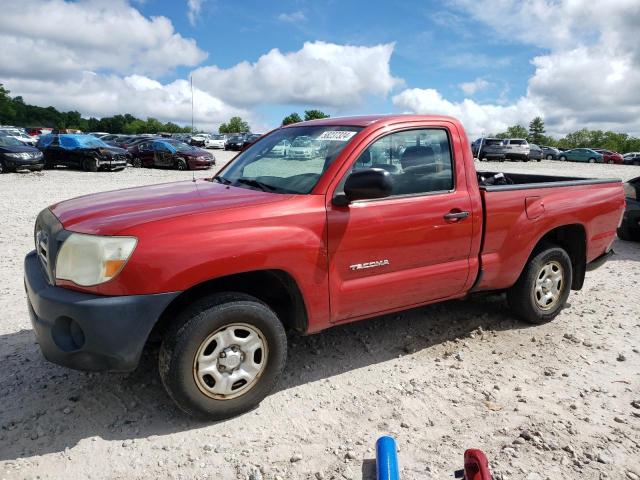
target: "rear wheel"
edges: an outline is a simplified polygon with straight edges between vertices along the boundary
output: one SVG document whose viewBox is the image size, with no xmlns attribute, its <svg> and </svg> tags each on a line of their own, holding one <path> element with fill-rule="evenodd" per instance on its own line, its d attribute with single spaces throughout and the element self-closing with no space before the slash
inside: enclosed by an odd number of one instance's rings
<svg viewBox="0 0 640 480">
<path fill-rule="evenodd" d="M 546 245 L 539 249 L 529 261 L 517 282 L 507 292 L 507 298 L 510 306 L 516 314 L 528 323 L 539 324 L 552 320 L 563 309 L 569 295 L 572 281 L 572 266 L 570 258 L 564 249 L 553 245 Z"/>
<path fill-rule="evenodd" d="M 548 160 L 553 160 L 553 155 L 547 155 L 546 158 Z"/>
<path fill-rule="evenodd" d="M 133 158 L 131 162 L 131 165 L 135 168 L 141 168 L 142 166 L 142 162 L 140 158 Z"/>
<path fill-rule="evenodd" d="M 159 370 L 164 385 L 171 397 L 183 411 L 191 415 L 212 420 L 220 420 L 244 413 L 256 407 L 275 386 L 286 363 L 287 342 L 284 328 L 273 310 L 256 298 L 240 293 L 223 293 L 209 296 L 194 304 L 179 315 L 174 326 L 166 334 L 159 354 Z"/>
<path fill-rule="evenodd" d="M 596 163 L 596 159 L 594 158 L 589 158 L 588 162 L 591 163 Z"/>
</svg>

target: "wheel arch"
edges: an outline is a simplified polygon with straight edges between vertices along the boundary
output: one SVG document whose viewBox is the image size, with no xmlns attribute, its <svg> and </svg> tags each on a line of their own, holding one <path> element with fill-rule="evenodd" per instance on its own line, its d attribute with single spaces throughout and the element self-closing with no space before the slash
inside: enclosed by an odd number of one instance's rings
<svg viewBox="0 0 640 480">
<path fill-rule="evenodd" d="M 586 270 L 587 237 L 585 227 L 581 224 L 569 224 L 554 228 L 542 236 L 535 245 L 525 265 L 541 250 L 548 244 L 554 244 L 564 249 L 570 257 L 573 271 L 573 276 L 571 290 L 580 290 L 583 286 Z"/>
<path fill-rule="evenodd" d="M 162 338 L 178 313 L 188 305 L 202 298 L 215 293 L 226 292 L 239 292 L 253 296 L 262 301 L 275 311 L 285 328 L 304 333 L 308 331 L 308 318 L 306 306 L 300 289 L 294 278 L 285 270 L 271 269 L 269 270 L 260 270 L 238 273 L 208 280 L 193 286 L 183 292 L 170 303 L 160 316 L 150 335 L 150 340 L 156 340 Z"/>
</svg>

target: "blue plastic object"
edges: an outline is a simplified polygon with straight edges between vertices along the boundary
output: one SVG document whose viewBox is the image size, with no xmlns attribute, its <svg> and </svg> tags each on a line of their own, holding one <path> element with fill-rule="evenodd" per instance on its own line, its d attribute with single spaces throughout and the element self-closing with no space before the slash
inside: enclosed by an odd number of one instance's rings
<svg viewBox="0 0 640 480">
<path fill-rule="evenodd" d="M 400 480 L 399 474 L 396 442 L 391 436 L 381 436 L 376 443 L 376 462 L 377 480 Z"/>
</svg>

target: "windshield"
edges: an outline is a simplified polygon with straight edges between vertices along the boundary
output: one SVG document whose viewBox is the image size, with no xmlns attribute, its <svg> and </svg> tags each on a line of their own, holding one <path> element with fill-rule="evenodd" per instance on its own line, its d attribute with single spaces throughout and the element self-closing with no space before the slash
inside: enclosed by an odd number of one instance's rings
<svg viewBox="0 0 640 480">
<path fill-rule="evenodd" d="M 224 140 L 224 135 L 213 135 L 212 134 L 211 139 L 216 140 Z"/>
<path fill-rule="evenodd" d="M 363 128 L 352 126 L 302 126 L 298 127 L 281 128 L 262 138 L 234 159 L 221 175 L 217 178 L 223 183 L 241 187 L 281 193 L 307 194 L 311 192 L 324 172 L 349 142 Z M 282 148 L 284 140 L 293 147 L 301 144 L 309 148 L 294 151 Z"/>
<path fill-rule="evenodd" d="M 0 146 L 4 147 L 13 146 L 24 146 L 21 142 L 14 138 L 6 136 L 1 136 L 0 134 Z"/>
<path fill-rule="evenodd" d="M 166 141 L 162 143 L 164 143 L 168 144 L 178 151 L 183 152 L 196 150 L 196 148 L 192 146 L 182 142 L 178 141 Z"/>
</svg>

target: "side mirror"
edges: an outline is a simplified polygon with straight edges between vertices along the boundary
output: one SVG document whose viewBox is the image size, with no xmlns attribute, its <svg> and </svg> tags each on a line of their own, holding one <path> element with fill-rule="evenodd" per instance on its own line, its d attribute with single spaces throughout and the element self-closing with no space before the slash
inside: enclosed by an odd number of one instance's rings
<svg viewBox="0 0 640 480">
<path fill-rule="evenodd" d="M 390 172 L 379 168 L 371 168 L 356 171 L 350 174 L 347 178 L 344 187 L 344 194 L 336 195 L 333 200 L 333 203 L 338 206 L 345 206 L 352 202 L 357 200 L 383 198 L 387 197 L 391 194 L 393 187 L 393 180 Z"/>
</svg>

